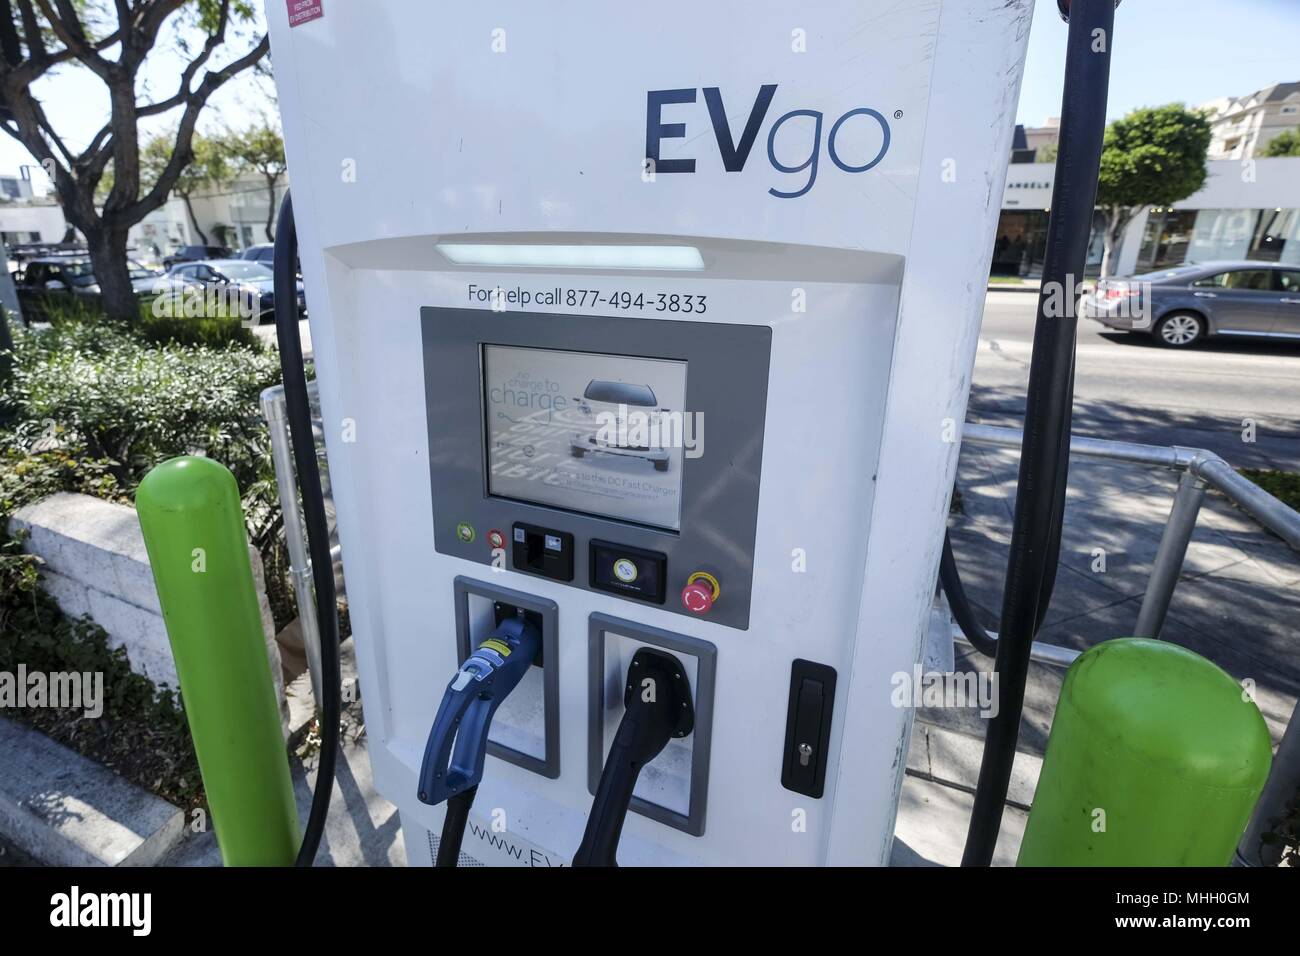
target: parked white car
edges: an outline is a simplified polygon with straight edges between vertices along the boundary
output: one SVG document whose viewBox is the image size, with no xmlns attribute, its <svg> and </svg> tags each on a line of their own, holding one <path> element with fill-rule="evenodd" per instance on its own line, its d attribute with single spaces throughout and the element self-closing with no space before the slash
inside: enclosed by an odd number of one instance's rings
<svg viewBox="0 0 1300 956">
<path fill-rule="evenodd" d="M 606 440 L 612 426 L 616 437 L 635 434 L 643 428 L 652 442 L 657 441 L 661 433 L 659 417 L 667 410 L 660 408 L 654 392 L 648 385 L 623 383 L 593 379 L 585 389 L 582 398 L 575 399 L 579 413 L 590 425 L 572 433 L 570 450 L 573 457 L 582 458 L 589 454 L 602 454 L 642 459 L 651 462 L 656 471 L 667 471 L 670 463 L 668 450 L 653 444 L 639 444 Z M 629 416 L 644 415 L 643 421 L 628 421 Z"/>
</svg>

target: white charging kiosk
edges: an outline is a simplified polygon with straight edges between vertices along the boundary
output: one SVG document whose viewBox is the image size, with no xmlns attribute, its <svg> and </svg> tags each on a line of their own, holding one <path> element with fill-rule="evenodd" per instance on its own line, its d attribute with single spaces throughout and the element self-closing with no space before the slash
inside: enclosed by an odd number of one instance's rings
<svg viewBox="0 0 1300 956">
<path fill-rule="evenodd" d="M 328 449 L 375 781 L 399 808 L 410 861 L 429 863 L 444 810 L 418 802 L 415 782 L 431 721 L 450 675 L 503 612 L 530 615 L 543 632 L 543 654 L 494 720 L 487 766 L 464 840 L 462 862 L 563 866 L 579 845 L 633 653 L 647 645 L 675 655 L 691 684 L 696 722 L 641 773 L 619 846 L 620 864 L 882 864 L 888 861 L 912 713 L 894 704 L 892 678 L 919 661 L 955 465 L 1032 10 L 1030 0 L 845 0 L 796 9 L 779 2 L 664 3 L 648 8 L 603 3 L 455 5 L 371 0 L 324 3 L 323 15 L 290 25 L 292 4 L 267 3 Z"/>
</svg>

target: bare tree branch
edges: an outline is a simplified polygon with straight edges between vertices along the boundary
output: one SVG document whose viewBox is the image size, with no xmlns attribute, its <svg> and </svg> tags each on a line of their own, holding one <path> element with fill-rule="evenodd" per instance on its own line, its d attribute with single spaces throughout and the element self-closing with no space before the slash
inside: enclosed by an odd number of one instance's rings
<svg viewBox="0 0 1300 956">
<path fill-rule="evenodd" d="M 143 52 L 147 52 L 153 45 L 165 21 L 185 4 L 186 0 L 154 0 L 151 6 L 143 9 L 143 13 L 139 17 L 139 23 L 133 31 L 142 41 L 140 45 Z"/>
<path fill-rule="evenodd" d="M 216 31 L 208 36 L 203 48 L 187 65 L 182 73 L 176 93 L 164 100 L 135 107 L 134 114 L 137 119 L 165 113 L 187 103 L 194 77 L 225 40 L 225 33 L 229 22 L 230 0 L 223 0 Z M 101 149 L 118 124 L 114 117 L 97 132 L 79 158 L 88 170 L 98 170 L 97 181 L 112 154 Z"/>
<path fill-rule="evenodd" d="M 5 123 L 4 129 L 25 147 L 41 164 L 51 176 L 59 193 L 65 213 L 74 224 L 84 229 L 94 218 L 93 200 L 87 199 L 73 175 L 70 153 L 61 139 L 53 131 L 39 103 L 29 95 L 8 98 L 8 104 L 14 116 L 13 127 Z M 56 149 L 68 163 L 60 163 L 55 154 Z"/>
<path fill-rule="evenodd" d="M 214 52 L 224 41 L 225 33 L 229 20 L 229 0 L 223 0 L 218 26 L 205 42 L 203 50 L 188 64 L 182 73 L 176 94 L 164 100 L 138 107 L 136 116 L 143 117 L 164 113 L 185 103 L 190 91 L 193 78 Z"/>
<path fill-rule="evenodd" d="M 46 137 L 47 141 L 51 142 L 63 157 L 69 169 L 74 168 L 75 160 L 72 154 L 63 141 L 54 130 L 46 115 L 42 104 L 38 101 L 33 100 L 35 108 L 34 114 L 40 128 Z"/>
<path fill-rule="evenodd" d="M 119 27 L 119 31 L 129 31 L 133 24 L 133 12 L 129 0 L 115 0 Z"/>
<path fill-rule="evenodd" d="M 45 60 L 48 55 L 45 48 L 43 34 L 30 0 L 18 0 L 18 4 L 30 60 L 39 62 Z"/>
<path fill-rule="evenodd" d="M 182 155 L 189 153 L 190 145 L 198 116 L 213 93 L 232 78 L 257 63 L 269 50 L 269 38 L 264 35 L 257 44 L 245 55 L 231 62 L 220 70 L 207 72 L 197 88 L 188 96 L 177 133 L 176 146 L 171 159 L 159 176 L 158 180 L 150 192 L 129 208 L 128 215 L 142 217 L 163 204 L 184 165 Z"/>
<path fill-rule="evenodd" d="M 49 0 L 35 0 L 58 38 L 78 60 L 107 82 L 109 77 L 112 64 L 103 58 L 86 37 L 77 12 L 70 0 L 53 0 L 58 8 L 58 13 L 53 9 Z"/>
<path fill-rule="evenodd" d="M 0 0 L 0 55 L 0 65 L 7 69 L 16 65 L 22 61 L 21 43 L 17 34 L 13 20 L 12 11 L 8 0 Z"/>
</svg>

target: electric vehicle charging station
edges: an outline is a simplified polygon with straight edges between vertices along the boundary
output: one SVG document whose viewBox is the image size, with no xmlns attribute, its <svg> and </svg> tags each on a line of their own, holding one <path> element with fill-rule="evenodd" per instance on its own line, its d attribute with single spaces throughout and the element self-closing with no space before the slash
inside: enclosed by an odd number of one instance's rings
<svg viewBox="0 0 1300 956">
<path fill-rule="evenodd" d="M 641 716 L 634 660 L 663 666 L 691 713 L 623 786 L 619 864 L 886 864 L 913 715 L 893 702 L 891 678 L 919 661 L 935 583 L 1032 10 L 1030 2 L 825 3 L 797 11 L 776 3 L 452 7 L 378 0 L 326 5 L 323 16 L 291 27 L 285 5 L 267 4 L 330 465 L 375 781 L 399 810 L 410 861 L 432 863 L 447 806 L 421 799 L 421 768 L 444 690 L 465 679 L 462 664 L 504 627 L 534 631 L 541 651 L 494 714 L 461 857 L 488 864 L 568 865 L 580 847 L 625 719 Z"/>
</svg>

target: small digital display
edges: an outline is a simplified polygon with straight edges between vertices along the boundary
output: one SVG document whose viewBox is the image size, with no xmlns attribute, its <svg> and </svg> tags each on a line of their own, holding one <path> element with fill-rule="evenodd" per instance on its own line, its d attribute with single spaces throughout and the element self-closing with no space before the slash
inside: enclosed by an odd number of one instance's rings
<svg viewBox="0 0 1300 956">
<path fill-rule="evenodd" d="M 690 437 L 684 431 L 687 362 L 595 353 L 484 344 L 482 354 L 488 494 L 679 531 L 684 451 Z"/>
</svg>

